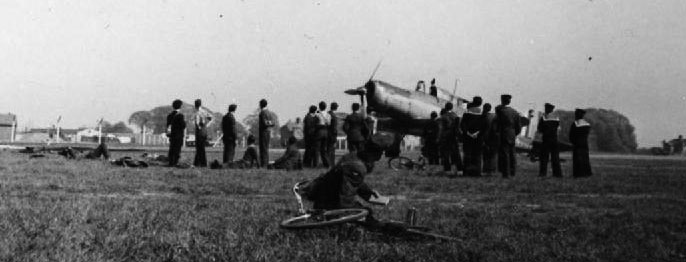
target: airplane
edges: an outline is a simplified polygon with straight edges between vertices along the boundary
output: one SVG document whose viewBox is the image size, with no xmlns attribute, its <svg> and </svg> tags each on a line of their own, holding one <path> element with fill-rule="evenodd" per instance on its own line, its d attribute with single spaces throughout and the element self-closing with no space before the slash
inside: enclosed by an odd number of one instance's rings
<svg viewBox="0 0 686 262">
<path fill-rule="evenodd" d="M 422 136 L 423 129 L 430 120 L 430 114 L 433 110 L 438 113 L 444 107 L 447 102 L 453 102 L 455 111 L 460 118 L 466 110 L 466 104 L 471 101 L 440 88 L 436 97 L 421 91 L 410 90 L 395 86 L 384 81 L 371 79 L 363 86 L 345 91 L 346 94 L 359 96 L 360 98 L 363 116 L 366 112 L 366 106 L 371 107 L 377 114 L 377 122 L 376 126 L 377 132 L 386 132 L 394 135 L 395 147 L 391 156 L 399 154 L 400 150 L 400 143 L 405 135 Z M 529 110 L 528 114 L 520 118 L 523 127 L 521 133 L 517 137 L 515 146 L 518 152 L 527 152 L 532 161 L 536 160 L 536 150 L 538 141 L 534 141 L 535 133 L 540 112 L 536 116 L 533 110 Z M 571 145 L 561 144 L 560 151 L 566 151 L 571 150 Z"/>
</svg>

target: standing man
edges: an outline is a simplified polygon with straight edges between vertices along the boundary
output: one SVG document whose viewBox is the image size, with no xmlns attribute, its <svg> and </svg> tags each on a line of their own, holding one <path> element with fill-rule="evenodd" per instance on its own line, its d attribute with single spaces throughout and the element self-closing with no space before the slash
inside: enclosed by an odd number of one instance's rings
<svg viewBox="0 0 686 262">
<path fill-rule="evenodd" d="M 508 94 L 503 94 L 501 97 L 501 104 L 496 108 L 496 112 L 498 131 L 500 135 L 500 140 L 498 152 L 498 168 L 504 178 L 515 176 L 516 165 L 515 144 L 517 135 L 521 130 L 520 117 L 518 112 L 509 106 L 510 105 L 512 96 Z"/>
<path fill-rule="evenodd" d="M 308 114 L 304 117 L 303 126 L 304 132 L 305 150 L 303 167 L 316 167 L 318 163 L 316 156 L 315 139 L 316 141 L 316 127 L 317 119 L 316 115 L 317 107 L 312 104 L 309 109 Z"/>
<path fill-rule="evenodd" d="M 184 135 L 186 127 L 186 123 L 183 114 L 180 113 L 180 109 L 183 104 L 182 100 L 173 100 L 172 106 L 173 110 L 167 117 L 167 135 L 169 139 L 169 152 L 168 156 L 169 160 L 169 166 L 175 166 L 179 163 L 181 148 L 184 142 Z"/>
<path fill-rule="evenodd" d="M 497 162 L 497 158 L 499 139 L 498 130 L 496 120 L 496 114 L 491 112 L 492 107 L 490 103 L 483 104 L 483 110 L 482 117 L 484 118 L 485 126 L 484 142 L 483 157 L 483 165 L 482 172 L 489 176 L 496 171 Z"/>
<path fill-rule="evenodd" d="M 481 102 L 474 99 L 467 107 L 467 112 L 463 115 L 460 127 L 463 134 L 464 164 L 464 175 L 476 177 L 481 176 L 482 152 L 485 131 L 485 120 L 480 113 L 476 113 L 478 108 Z"/>
<path fill-rule="evenodd" d="M 338 134 L 338 117 L 334 114 L 338 107 L 338 105 L 335 101 L 330 104 L 330 109 L 328 113 L 329 114 L 330 122 L 328 130 L 328 141 L 327 146 L 329 162 L 332 166 L 335 164 L 335 155 L 336 145 Z"/>
<path fill-rule="evenodd" d="M 425 156 L 428 160 L 429 165 L 439 165 L 438 140 L 439 124 L 437 120 L 438 114 L 433 110 L 430 115 L 430 121 L 425 127 L 423 131 L 424 146 L 423 149 Z"/>
<path fill-rule="evenodd" d="M 577 178 L 582 177 L 587 177 L 592 175 L 589 156 L 588 138 L 591 127 L 587 121 L 583 119 L 586 112 L 582 109 L 575 109 L 575 120 L 571 126 L 569 135 L 569 139 L 573 147 L 573 177 Z"/>
<path fill-rule="evenodd" d="M 463 171 L 463 164 L 459 146 L 459 141 L 462 134 L 460 127 L 461 118 L 453 111 L 453 104 L 449 102 L 445 104 L 446 115 L 448 119 L 449 117 L 449 122 L 447 122 L 448 135 L 447 142 L 450 163 L 455 165 L 457 172 Z M 446 171 L 450 171 L 450 166 L 448 166 Z"/>
<path fill-rule="evenodd" d="M 448 115 L 447 111 L 444 107 L 441 111 L 441 114 L 438 121 L 439 125 L 439 131 L 438 140 L 439 148 L 441 159 L 441 163 L 443 166 L 445 172 L 450 171 L 453 162 L 452 155 L 453 150 L 451 149 L 454 145 L 453 140 L 453 134 L 452 130 L 453 126 L 453 119 Z"/>
<path fill-rule="evenodd" d="M 545 177 L 547 172 L 547 164 L 550 159 L 554 177 L 562 177 L 561 167 L 560 164 L 557 134 L 560 126 L 560 121 L 558 117 L 553 115 L 554 105 L 547 103 L 545 103 L 544 115 L 540 118 L 537 130 L 542 136 L 541 153 L 540 157 L 539 174 L 540 177 Z"/>
<path fill-rule="evenodd" d="M 199 167 L 207 167 L 207 162 L 205 148 L 207 140 L 207 127 L 212 123 L 212 118 L 206 110 L 202 108 L 202 104 L 200 99 L 195 99 L 195 112 L 193 118 L 194 123 L 195 127 L 195 141 L 196 153 L 194 162 L 194 166 Z"/>
<path fill-rule="evenodd" d="M 235 118 L 234 113 L 237 108 L 236 104 L 231 104 L 228 108 L 228 112 L 222 119 L 222 129 L 223 135 L 222 137 L 224 146 L 223 163 L 226 164 L 232 162 L 234 158 L 235 152 L 237 133 L 236 126 L 236 122 Z"/>
<path fill-rule="evenodd" d="M 438 95 L 438 90 L 436 85 L 435 84 L 435 78 L 431 80 L 430 93 L 431 96 L 437 97 Z"/>
<path fill-rule="evenodd" d="M 317 152 L 321 158 L 322 163 L 325 168 L 329 168 L 329 154 L 327 146 L 329 142 L 328 137 L 330 122 L 329 114 L 325 111 L 327 106 L 325 102 L 321 101 L 319 104 L 319 110 L 316 115 L 317 117 L 317 121 L 316 130 L 317 128 L 316 143 L 315 141 L 317 151 L 314 157 L 318 157 Z"/>
<path fill-rule="evenodd" d="M 260 160 L 260 167 L 266 167 L 269 163 L 269 146 L 271 135 L 271 128 L 275 125 L 272 112 L 267 109 L 268 104 L 266 99 L 261 99 L 259 102 L 260 111 L 258 119 L 259 146 Z"/>
<path fill-rule="evenodd" d="M 359 103 L 352 103 L 352 113 L 345 118 L 344 122 L 343 129 L 347 136 L 348 149 L 351 153 L 355 153 L 364 150 L 364 146 L 367 135 L 369 131 L 365 121 L 359 113 L 360 105 Z"/>
</svg>

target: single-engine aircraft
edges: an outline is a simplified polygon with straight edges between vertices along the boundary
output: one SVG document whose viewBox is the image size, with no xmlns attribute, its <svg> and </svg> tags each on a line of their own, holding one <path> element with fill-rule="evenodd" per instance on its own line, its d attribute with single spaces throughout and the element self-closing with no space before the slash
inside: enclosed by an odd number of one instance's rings
<svg viewBox="0 0 686 262">
<path fill-rule="evenodd" d="M 363 86 L 345 91 L 346 94 L 360 96 L 362 111 L 365 115 L 367 105 L 377 113 L 377 131 L 391 133 L 395 136 L 396 148 L 392 153 L 386 152 L 387 156 L 397 156 L 400 151 L 400 142 L 405 135 L 421 136 L 424 128 L 430 121 L 430 114 L 433 110 L 438 113 L 444 107 L 447 102 L 453 102 L 455 111 L 460 117 L 466 110 L 466 104 L 470 101 L 440 88 L 436 97 L 421 91 L 413 91 L 395 86 L 380 80 L 371 79 Z M 520 120 L 523 126 L 521 134 L 516 138 L 516 148 L 518 152 L 527 152 L 532 160 L 536 160 L 534 136 L 540 112 L 534 118 L 534 111 L 530 110 L 526 116 L 522 116 Z M 561 144 L 560 151 L 567 151 L 571 149 L 569 145 Z"/>
</svg>

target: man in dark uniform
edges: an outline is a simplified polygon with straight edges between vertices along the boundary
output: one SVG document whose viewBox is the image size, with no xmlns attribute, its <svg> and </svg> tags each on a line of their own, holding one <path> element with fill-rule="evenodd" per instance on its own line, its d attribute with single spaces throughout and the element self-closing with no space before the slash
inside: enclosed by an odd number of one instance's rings
<svg viewBox="0 0 686 262">
<path fill-rule="evenodd" d="M 338 119 L 334 112 L 338 109 L 338 105 L 335 101 L 330 104 L 330 110 L 328 111 L 330 122 L 328 129 L 328 142 L 327 147 L 329 159 L 328 160 L 332 166 L 335 162 L 335 156 L 336 144 L 338 136 Z"/>
<path fill-rule="evenodd" d="M 438 95 L 438 90 L 436 85 L 435 84 L 435 78 L 431 80 L 430 93 L 431 96 L 437 97 Z"/>
<path fill-rule="evenodd" d="M 462 133 L 460 129 L 460 124 L 461 120 L 459 116 L 453 111 L 453 105 L 451 102 L 447 102 L 445 106 L 446 114 L 447 118 L 449 118 L 449 122 L 445 123 L 449 126 L 446 126 L 448 134 L 447 143 L 450 161 L 451 164 L 455 165 L 457 171 L 463 171 L 463 164 L 459 144 L 459 138 L 461 137 Z M 446 171 L 452 170 L 449 164 Z"/>
<path fill-rule="evenodd" d="M 438 140 L 439 124 L 437 119 L 438 115 L 435 111 L 431 111 L 430 120 L 423 130 L 423 134 L 424 144 L 423 152 L 428 161 L 429 165 L 439 165 Z"/>
<path fill-rule="evenodd" d="M 362 116 L 359 114 L 360 104 L 356 103 L 352 103 L 352 113 L 345 118 L 344 122 L 343 129 L 347 136 L 348 149 L 351 153 L 360 151 L 364 149 L 364 142 L 368 132 L 368 128 L 366 123 Z"/>
<path fill-rule="evenodd" d="M 304 117 L 303 124 L 305 147 L 305 152 L 303 162 L 304 167 L 316 167 L 318 163 L 316 155 L 315 141 L 316 137 L 316 127 L 317 119 L 316 115 L 317 107 L 312 104 L 309 109 L 308 114 Z"/>
<path fill-rule="evenodd" d="M 544 114 L 539 121 L 537 131 L 541 133 L 542 139 L 541 147 L 540 151 L 541 153 L 540 157 L 539 174 L 540 177 L 545 177 L 547 172 L 547 164 L 550 159 L 554 177 L 562 177 L 559 155 L 558 142 L 557 138 L 560 122 L 559 118 L 553 114 L 554 109 L 554 105 L 545 102 L 545 110 Z"/>
<path fill-rule="evenodd" d="M 330 122 L 329 115 L 326 111 L 327 104 L 322 100 L 319 104 L 319 109 L 316 115 L 317 117 L 315 146 L 317 151 L 314 156 L 315 158 L 320 157 L 323 165 L 325 168 L 329 168 L 329 155 L 327 147 L 328 143 L 328 135 Z"/>
<path fill-rule="evenodd" d="M 515 175 L 516 169 L 516 162 L 515 147 L 516 137 L 521 130 L 521 125 L 519 113 L 508 105 L 510 105 L 512 96 L 507 94 L 501 95 L 501 104 L 496 109 L 497 124 L 500 137 L 500 143 L 498 151 L 498 168 L 504 178 Z"/>
<path fill-rule="evenodd" d="M 575 109 L 575 120 L 570 128 L 569 139 L 573 146 L 573 178 L 592 176 L 592 172 L 590 164 L 589 155 L 588 138 L 591 126 L 587 121 L 583 119 L 586 112 L 582 109 Z"/>
<path fill-rule="evenodd" d="M 234 113 L 237 108 L 236 104 L 231 104 L 228 108 L 228 112 L 222 119 L 222 130 L 223 134 L 222 138 L 224 146 L 223 163 L 226 164 L 232 162 L 234 158 L 235 152 L 237 133 L 236 126 L 236 122 L 235 118 Z"/>
<path fill-rule="evenodd" d="M 482 170 L 486 175 L 490 175 L 496 171 L 497 161 L 496 163 L 497 158 L 499 139 L 496 120 L 496 114 L 491 112 L 492 107 L 490 103 L 485 103 L 483 106 L 482 118 L 483 116 L 486 127 L 485 125 L 484 143 L 483 152 L 483 166 Z"/>
<path fill-rule="evenodd" d="M 169 166 L 175 166 L 179 163 L 181 148 L 184 141 L 184 135 L 186 127 L 186 123 L 183 114 L 180 113 L 180 109 L 183 103 L 182 101 L 177 99 L 173 101 L 172 106 L 173 110 L 167 117 L 167 123 L 168 131 L 167 135 L 169 139 L 169 152 L 168 156 L 169 160 Z"/>
<path fill-rule="evenodd" d="M 460 126 L 463 136 L 464 162 L 464 175 L 476 177 L 481 176 L 482 151 L 484 140 L 484 136 L 486 132 L 486 119 L 480 114 L 480 110 L 476 110 L 482 102 L 475 99 L 467 105 L 467 111 L 462 117 Z"/>
<path fill-rule="evenodd" d="M 258 120 L 259 143 L 260 163 L 260 167 L 266 167 L 269 163 L 269 146 L 271 135 L 271 129 L 275 124 L 273 118 L 273 113 L 266 108 L 268 104 L 266 99 L 261 99 L 259 103 L 260 109 Z"/>
<path fill-rule="evenodd" d="M 462 169 L 462 163 L 457 142 L 457 137 L 460 118 L 453 112 L 452 113 L 453 105 L 450 101 L 445 106 L 443 114 L 439 117 L 439 148 L 441 156 L 441 161 L 445 171 L 451 171 L 451 167 L 454 163 L 458 172 Z"/>
</svg>

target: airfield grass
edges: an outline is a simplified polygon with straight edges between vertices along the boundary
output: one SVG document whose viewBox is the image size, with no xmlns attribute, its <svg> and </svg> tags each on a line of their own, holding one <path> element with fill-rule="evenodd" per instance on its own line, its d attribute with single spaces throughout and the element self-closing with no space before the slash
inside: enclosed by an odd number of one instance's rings
<svg viewBox="0 0 686 262">
<path fill-rule="evenodd" d="M 26 155 L 0 151 L 0 261 L 686 261 L 686 158 L 665 159 L 649 157 L 591 157 L 596 176 L 585 179 L 570 179 L 571 160 L 563 164 L 565 179 L 537 178 L 537 164 L 521 160 L 519 175 L 509 180 L 498 176 L 478 178 L 451 178 L 391 171 L 380 163 L 367 180 L 372 187 L 393 198 L 389 206 L 375 208 L 376 217 L 401 221 L 408 207 L 418 208 L 418 223 L 463 240 L 447 243 L 430 240 L 409 240 L 367 231 L 352 224 L 324 229 L 295 231 L 279 229 L 278 222 L 295 214 L 297 207 L 290 190 L 294 183 L 317 175 L 324 170 L 295 171 L 182 169 L 159 167 L 136 169 L 111 166 L 105 162 L 88 160 L 67 160 L 55 155 L 42 159 L 29 159 Z M 185 152 L 184 159 L 190 159 L 193 154 Z M 220 158 L 214 152 L 209 159 Z"/>
</svg>

